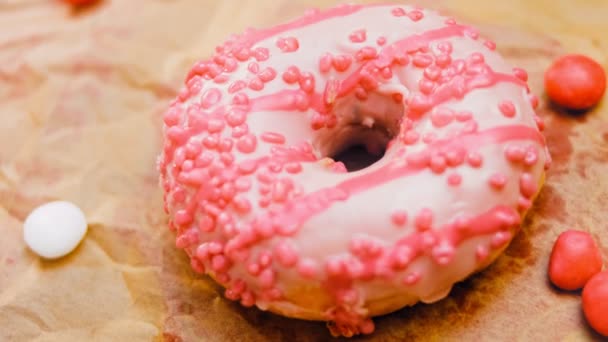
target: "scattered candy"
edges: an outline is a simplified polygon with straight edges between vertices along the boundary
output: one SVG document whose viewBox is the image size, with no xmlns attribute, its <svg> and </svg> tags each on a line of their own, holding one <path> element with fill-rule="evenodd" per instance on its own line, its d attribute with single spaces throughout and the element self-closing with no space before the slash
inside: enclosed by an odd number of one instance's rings
<svg viewBox="0 0 608 342">
<path fill-rule="evenodd" d="M 574 110 L 583 110 L 594 106 L 602 99 L 606 86 L 606 79 L 605 72 L 601 65 L 588 57 L 581 55 L 567 55 L 558 59 L 545 73 L 545 89 L 550 99 L 557 104 L 566 108 Z"/>
<path fill-rule="evenodd" d="M 62 257 L 73 251 L 78 245 L 86 233 L 87 229 L 87 225 L 85 217 L 80 208 L 70 202 L 60 201 L 55 201 L 44 204 L 35 209 L 29 214 L 24 223 L 23 230 L 25 243 L 33 252 L 44 258 L 53 259 Z"/>
<path fill-rule="evenodd" d="M 597 245 L 591 236 L 587 232 L 572 230 L 560 234 L 553 247 L 549 264 L 549 276 L 552 283 L 559 288 L 566 290 L 577 290 L 583 287 L 588 280 L 602 269 L 602 257 Z"/>
<path fill-rule="evenodd" d="M 608 271 L 603 271 L 605 272 L 598 273 L 589 280 L 585 286 L 582 294 L 583 310 L 585 317 L 592 328 L 601 335 L 608 337 Z"/>
</svg>

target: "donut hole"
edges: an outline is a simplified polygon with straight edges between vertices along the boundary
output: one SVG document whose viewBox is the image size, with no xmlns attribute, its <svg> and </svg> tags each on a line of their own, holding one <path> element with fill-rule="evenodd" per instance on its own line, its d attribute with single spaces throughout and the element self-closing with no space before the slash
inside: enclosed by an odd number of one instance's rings
<svg viewBox="0 0 608 342">
<path fill-rule="evenodd" d="M 393 96 L 372 92 L 364 102 L 353 96 L 347 97 L 335 105 L 334 112 L 339 120 L 335 128 L 326 133 L 324 155 L 344 164 L 349 173 L 367 168 L 382 159 L 389 143 L 399 133 L 399 126 L 404 110 L 402 103 L 395 101 Z"/>
<path fill-rule="evenodd" d="M 363 128 L 357 127 L 353 127 L 353 132 L 342 137 L 345 143 L 331 158 L 344 164 L 348 172 L 358 171 L 366 168 L 372 165 L 384 157 L 388 143 L 392 139 L 389 135 L 376 132 Z"/>
</svg>

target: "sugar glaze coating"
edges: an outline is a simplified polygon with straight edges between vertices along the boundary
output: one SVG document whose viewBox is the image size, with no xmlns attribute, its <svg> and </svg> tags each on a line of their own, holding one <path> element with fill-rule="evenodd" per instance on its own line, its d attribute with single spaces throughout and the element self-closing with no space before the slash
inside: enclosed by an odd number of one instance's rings
<svg viewBox="0 0 608 342">
<path fill-rule="evenodd" d="M 249 30 L 218 47 L 212 57 L 196 64 L 187 76 L 185 86 L 164 116 L 164 147 L 158 163 L 170 228 L 177 234 L 176 245 L 190 256 L 193 270 L 210 275 L 225 287 L 227 298 L 292 317 L 327 321 L 333 334 L 347 336 L 374 332 L 373 317 L 419 302 L 435 302 L 448 294 L 453 284 L 490 264 L 511 241 L 540 187 L 550 161 L 541 132 L 542 122 L 533 111 L 539 100 L 528 91 L 526 71 L 509 66 L 495 50 L 495 43 L 481 39 L 476 30 L 422 8 L 385 5 L 344 5 L 324 11 L 311 11 L 299 19 L 265 30 Z M 354 143 L 365 144 L 370 151 L 386 148 L 384 156 L 370 167 L 348 173 L 344 165 L 329 158 Z"/>
</svg>

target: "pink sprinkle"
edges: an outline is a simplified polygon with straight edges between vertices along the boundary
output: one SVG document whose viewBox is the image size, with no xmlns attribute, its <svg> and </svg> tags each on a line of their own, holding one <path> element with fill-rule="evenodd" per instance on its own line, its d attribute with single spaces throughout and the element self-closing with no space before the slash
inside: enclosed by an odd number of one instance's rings
<svg viewBox="0 0 608 342">
<path fill-rule="evenodd" d="M 456 173 L 455 173 L 448 175 L 448 185 L 453 186 L 457 186 L 461 184 L 462 180 L 462 176 Z"/>
<path fill-rule="evenodd" d="M 229 266 L 228 260 L 222 255 L 216 255 L 212 258 L 211 267 L 215 272 L 224 272 Z"/>
<path fill-rule="evenodd" d="M 533 109 L 535 109 L 537 108 L 539 104 L 539 100 L 537 96 L 533 94 L 531 94 L 530 96 L 529 94 L 529 99 L 531 106 L 532 104 Z"/>
<path fill-rule="evenodd" d="M 210 133 L 216 133 L 221 132 L 224 128 L 225 125 L 223 120 L 217 119 L 210 119 L 207 126 Z"/>
<path fill-rule="evenodd" d="M 321 73 L 325 73 L 330 71 L 332 66 L 332 62 L 333 58 L 331 54 L 327 53 L 324 53 L 319 60 L 319 69 Z"/>
<path fill-rule="evenodd" d="M 223 250 L 223 246 L 220 242 L 214 241 L 207 243 L 209 253 L 213 255 L 220 254 Z"/>
<path fill-rule="evenodd" d="M 246 307 L 252 307 L 255 303 L 255 298 L 253 294 L 249 291 L 245 291 L 241 296 L 241 304 Z"/>
<path fill-rule="evenodd" d="M 515 116 L 516 112 L 516 110 L 514 104 L 510 101 L 503 101 L 499 103 L 499 108 L 505 117 L 511 118 Z"/>
<path fill-rule="evenodd" d="M 503 189 L 507 182 L 507 177 L 501 173 L 496 173 L 491 176 L 489 180 L 489 184 L 494 188 L 498 190 Z"/>
<path fill-rule="evenodd" d="M 224 295 L 227 299 L 235 301 L 239 299 L 239 294 L 238 294 L 231 289 L 226 289 L 224 293 Z"/>
<path fill-rule="evenodd" d="M 392 15 L 398 17 L 404 16 L 406 15 L 406 11 L 402 8 L 398 7 L 391 10 Z"/>
<path fill-rule="evenodd" d="M 241 192 L 243 192 L 248 191 L 251 187 L 251 180 L 244 178 L 240 178 L 236 179 L 235 184 L 236 189 Z M 250 161 L 253 165 L 253 169 L 255 170 L 257 163 L 254 161 Z M 247 162 L 242 162 L 245 163 Z M 240 164 L 239 167 L 240 169 Z"/>
<path fill-rule="evenodd" d="M 437 49 L 443 53 L 443 56 L 448 56 L 452 53 L 453 49 L 453 46 L 451 42 L 447 41 L 444 41 L 437 44 Z M 439 59 L 439 55 L 437 58 Z"/>
<path fill-rule="evenodd" d="M 425 54 L 418 54 L 416 55 L 415 55 L 412 61 L 413 65 L 420 68 L 426 67 L 430 66 L 433 62 L 433 58 L 431 55 Z"/>
<path fill-rule="evenodd" d="M 291 66 L 287 68 L 287 70 L 283 73 L 282 77 L 284 81 L 288 84 L 292 84 L 298 82 L 298 81 L 300 77 L 300 73 L 299 69 L 295 66 Z"/>
<path fill-rule="evenodd" d="M 455 116 L 456 120 L 460 122 L 464 122 L 470 120 L 472 117 L 472 113 L 467 111 L 462 111 L 464 112 L 456 112 L 454 116 Z"/>
<path fill-rule="evenodd" d="M 447 167 L 445 158 L 439 155 L 436 155 L 431 157 L 430 162 L 430 168 L 434 173 L 439 174 L 443 173 Z"/>
<path fill-rule="evenodd" d="M 190 240 L 188 235 L 186 234 L 182 234 L 176 238 L 175 246 L 178 248 L 182 249 L 189 246 L 190 244 Z"/>
<path fill-rule="evenodd" d="M 525 82 L 529 81 L 528 80 L 528 74 L 524 69 L 520 68 L 514 68 L 513 70 L 513 74 L 519 79 Z"/>
<path fill-rule="evenodd" d="M 524 164 L 528 166 L 532 166 L 537 163 L 538 159 L 538 154 L 536 150 L 532 147 L 526 152 L 524 159 Z"/>
<path fill-rule="evenodd" d="M 249 99 L 247 95 L 243 93 L 237 93 L 233 98 L 233 104 L 238 105 L 246 105 L 249 103 Z"/>
<path fill-rule="evenodd" d="M 232 139 L 228 138 L 223 138 L 219 145 L 219 147 L 220 151 L 225 152 L 229 152 L 231 151 L 234 144 Z"/>
<path fill-rule="evenodd" d="M 376 41 L 379 46 L 381 46 L 385 45 L 387 41 L 385 37 L 381 36 L 376 40 L 378 41 Z"/>
<path fill-rule="evenodd" d="M 275 287 L 267 290 L 264 290 L 262 293 L 262 297 L 266 298 L 268 300 L 272 301 L 276 301 L 282 298 L 283 296 L 283 294 L 281 290 Z"/>
<path fill-rule="evenodd" d="M 470 152 L 467 156 L 467 161 L 472 167 L 477 168 L 481 167 L 481 166 L 483 162 L 482 156 L 479 153 L 475 152 Z"/>
<path fill-rule="evenodd" d="M 390 258 L 391 258 L 390 262 L 392 267 L 397 270 L 403 269 L 412 261 L 413 255 L 413 251 L 408 246 L 404 245 L 397 245 L 391 254 Z"/>
<path fill-rule="evenodd" d="M 247 47 L 243 47 L 234 52 L 234 57 L 235 55 L 236 59 L 242 62 L 247 60 L 249 59 L 251 55 L 251 51 Z"/>
<path fill-rule="evenodd" d="M 301 74 L 299 80 L 299 84 L 302 90 L 306 92 L 311 93 L 314 91 L 315 87 L 315 79 L 313 74 L 306 72 L 302 73 Z"/>
<path fill-rule="evenodd" d="M 315 261 L 311 259 L 304 259 L 299 262 L 298 267 L 298 273 L 303 277 L 309 279 L 313 279 L 317 275 L 318 269 L 317 265 Z"/>
<path fill-rule="evenodd" d="M 419 10 L 414 10 L 410 12 L 407 15 L 412 21 L 416 22 L 422 19 L 424 16 L 423 12 Z"/>
<path fill-rule="evenodd" d="M 333 56 L 332 64 L 337 71 L 339 72 L 343 72 L 347 70 L 350 66 L 352 63 L 352 57 L 348 55 L 339 55 L 334 57 Z"/>
<path fill-rule="evenodd" d="M 264 251 L 266 252 L 261 252 L 259 257 L 258 260 L 259 265 L 263 268 L 265 268 L 269 266 L 272 261 L 272 255 L 269 253 L 271 252 Z"/>
<path fill-rule="evenodd" d="M 270 57 L 270 54 L 268 49 L 263 47 L 259 47 L 255 49 L 253 53 L 255 58 L 258 62 L 265 61 Z"/>
<path fill-rule="evenodd" d="M 465 154 L 464 150 L 457 148 L 451 148 L 445 152 L 445 157 L 448 165 L 452 167 L 458 166 L 462 164 L 463 163 L 465 158 Z"/>
<path fill-rule="evenodd" d="M 208 244 L 202 243 L 204 244 L 199 245 L 196 250 L 196 256 L 199 260 L 204 261 L 208 260 L 210 256 L 210 254 L 208 248 Z"/>
<path fill-rule="evenodd" d="M 285 170 L 289 173 L 294 174 L 301 172 L 302 168 L 301 164 L 300 163 L 292 162 L 291 163 L 287 163 L 285 166 Z"/>
<path fill-rule="evenodd" d="M 265 238 L 269 238 L 275 234 L 274 228 L 270 222 L 266 220 L 257 223 L 254 227 L 255 232 L 260 236 Z"/>
<path fill-rule="evenodd" d="M 449 54 L 441 54 L 437 56 L 436 55 L 435 63 L 438 67 L 443 68 L 445 68 L 450 65 L 450 64 L 452 60 Z"/>
<path fill-rule="evenodd" d="M 415 224 L 416 228 L 420 231 L 425 231 L 431 228 L 433 218 L 433 214 L 431 210 L 427 208 L 425 208 L 421 210 L 415 218 Z"/>
<path fill-rule="evenodd" d="M 415 93 L 409 98 L 408 103 L 408 105 L 411 111 L 416 114 L 420 114 L 423 113 L 432 107 L 432 104 L 429 98 L 419 93 Z"/>
<path fill-rule="evenodd" d="M 360 43 L 364 42 L 367 38 L 366 34 L 366 30 L 362 29 L 358 30 L 357 30 L 350 34 L 349 37 L 350 41 L 354 43 Z"/>
<path fill-rule="evenodd" d="M 236 146 L 239 151 L 245 153 L 251 153 L 255 151 L 257 144 L 257 140 L 254 134 L 249 133 L 237 140 Z"/>
<path fill-rule="evenodd" d="M 446 108 L 436 108 L 431 114 L 431 121 L 434 126 L 438 128 L 443 127 L 447 125 L 452 122 L 454 116 L 452 111 Z"/>
<path fill-rule="evenodd" d="M 175 107 L 171 107 L 165 114 L 163 119 L 165 124 L 168 126 L 173 126 L 178 124 L 180 120 L 181 112 L 181 110 Z"/>
<path fill-rule="evenodd" d="M 348 171 L 344 163 L 340 162 L 336 162 L 334 163 L 333 163 L 330 169 L 334 172 L 339 173 L 347 173 Z"/>
<path fill-rule="evenodd" d="M 538 186 L 534 180 L 533 176 L 529 173 L 523 173 L 520 177 L 520 190 L 523 196 L 527 198 L 532 198 L 536 193 Z"/>
<path fill-rule="evenodd" d="M 404 143 L 410 145 L 411 145 L 417 142 L 420 136 L 419 133 L 413 130 L 408 130 L 404 135 Z"/>
<path fill-rule="evenodd" d="M 168 139 L 169 139 L 181 145 L 181 144 L 185 143 L 189 136 L 188 132 L 184 129 L 180 127 L 176 126 L 171 126 L 173 127 L 168 128 L 166 132 Z"/>
<path fill-rule="evenodd" d="M 419 88 L 422 94 L 430 95 L 433 91 L 435 88 L 435 82 L 425 78 L 424 78 L 419 81 Z"/>
<path fill-rule="evenodd" d="M 188 89 L 191 96 L 198 94 L 202 88 L 202 84 L 200 76 L 196 76 L 194 77 L 188 81 L 186 85 Z"/>
<path fill-rule="evenodd" d="M 415 285 L 421 278 L 421 277 L 420 273 L 416 272 L 412 272 L 406 276 L 403 281 L 404 285 L 409 285 L 407 286 Z"/>
<path fill-rule="evenodd" d="M 255 62 L 252 62 L 248 64 L 248 69 L 251 73 L 256 74 L 259 72 L 259 64 Z"/>
<path fill-rule="evenodd" d="M 260 72 L 258 74 L 259 79 L 263 82 L 266 83 L 271 81 L 276 77 L 277 73 L 274 68 L 269 67 L 267 68 L 266 68 Z"/>
<path fill-rule="evenodd" d="M 435 81 L 437 81 L 439 78 L 441 74 L 441 69 L 435 66 L 434 66 L 431 65 L 424 69 L 424 76 L 430 80 Z"/>
<path fill-rule="evenodd" d="M 491 240 L 491 246 L 495 249 L 497 249 L 503 247 L 511 238 L 511 233 L 507 231 L 503 232 L 499 232 L 495 233 Z"/>
<path fill-rule="evenodd" d="M 362 61 L 369 60 L 377 57 L 377 49 L 371 46 L 368 46 L 363 48 L 356 52 L 355 57 L 358 61 Z"/>
<path fill-rule="evenodd" d="M 246 213 L 250 212 L 251 208 L 251 204 L 250 204 L 249 200 L 242 196 L 235 196 L 232 201 L 232 203 L 239 213 Z"/>
<path fill-rule="evenodd" d="M 496 46 L 495 42 L 491 41 L 492 40 L 488 40 L 484 42 L 484 44 L 488 49 L 494 51 L 492 50 L 496 50 Z"/>
<path fill-rule="evenodd" d="M 294 37 L 289 37 L 287 38 L 279 38 L 277 42 L 277 46 L 281 51 L 286 53 L 290 52 L 294 52 L 298 50 L 299 46 L 299 44 L 298 40 Z"/>
<path fill-rule="evenodd" d="M 216 274 L 217 281 L 222 285 L 226 286 L 229 284 L 230 280 L 231 279 L 229 275 L 225 273 L 219 273 L 222 271 L 217 271 Z"/>
<path fill-rule="evenodd" d="M 476 249 L 476 258 L 478 262 L 482 262 L 486 260 L 486 258 L 489 256 L 489 252 L 488 248 L 482 245 L 479 245 Z"/>
<path fill-rule="evenodd" d="M 275 248 L 274 252 L 277 257 L 277 261 L 282 265 L 286 267 L 291 267 L 295 265 L 298 261 L 298 255 L 292 247 L 286 242 L 280 242 Z"/>
<path fill-rule="evenodd" d="M 202 95 L 201 102 L 201 106 L 204 108 L 209 108 L 218 103 L 220 100 L 222 96 L 221 91 L 215 88 L 212 88 L 208 90 Z"/>
<path fill-rule="evenodd" d="M 214 220 L 210 216 L 206 215 L 199 220 L 198 225 L 199 229 L 203 232 L 211 232 L 214 230 L 215 226 Z"/>
<path fill-rule="evenodd" d="M 515 145 L 511 145 L 505 148 L 505 155 L 508 160 L 513 163 L 518 163 L 522 161 L 525 157 L 525 155 L 526 151 L 521 147 Z"/>
<path fill-rule="evenodd" d="M 237 109 L 230 109 L 226 114 L 226 121 L 231 127 L 235 127 L 240 125 L 244 123 L 246 119 L 246 115 L 244 111 Z"/>
<path fill-rule="evenodd" d="M 397 226 L 404 226 L 407 221 L 407 215 L 406 211 L 402 210 L 398 210 L 394 212 L 393 212 L 391 216 L 391 219 L 393 223 Z"/>
<path fill-rule="evenodd" d="M 532 201 L 529 199 L 524 197 L 520 197 L 518 200 L 518 209 L 521 211 L 525 211 L 531 208 L 532 204 Z"/>
<path fill-rule="evenodd" d="M 285 202 L 288 198 L 291 188 L 289 184 L 282 180 L 275 182 L 272 186 L 272 199 L 276 202 Z"/>
<path fill-rule="evenodd" d="M 264 87 L 264 82 L 258 77 L 254 77 L 249 81 L 248 86 L 251 90 L 259 91 L 263 89 Z"/>
<path fill-rule="evenodd" d="M 475 29 L 470 27 L 466 31 L 465 29 L 465 34 L 471 38 L 475 40 L 477 40 L 479 37 L 479 32 Z"/>
<path fill-rule="evenodd" d="M 176 212 L 174 216 L 174 220 L 175 224 L 180 225 L 186 225 L 192 222 L 193 218 L 191 214 L 186 210 L 185 209 L 181 209 Z"/>
<path fill-rule="evenodd" d="M 277 144 L 284 144 L 286 140 L 284 136 L 282 134 L 274 132 L 265 132 L 260 135 L 260 139 L 268 143 Z"/>
<path fill-rule="evenodd" d="M 204 274 L 206 271 L 204 264 L 199 261 L 198 259 L 192 258 L 191 261 L 191 266 L 195 272 L 199 273 L 200 274 Z"/>
<path fill-rule="evenodd" d="M 252 174 L 258 167 L 257 162 L 254 160 L 245 160 L 238 165 L 238 170 L 241 174 L 245 175 Z"/>
<path fill-rule="evenodd" d="M 545 127 L 545 124 L 543 119 L 537 115 L 535 115 L 534 118 L 535 121 L 538 129 L 541 131 L 543 131 Z"/>
<path fill-rule="evenodd" d="M 209 149 L 214 149 L 218 146 L 219 142 L 219 139 L 217 134 L 211 134 L 213 135 L 206 136 L 203 140 L 203 145 Z"/>
<path fill-rule="evenodd" d="M 371 318 L 367 318 L 360 324 L 359 328 L 362 334 L 368 335 L 373 333 L 375 329 L 375 326 Z"/>
<path fill-rule="evenodd" d="M 438 265 L 444 266 L 448 264 L 452 261 L 455 251 L 454 247 L 448 243 L 442 243 L 432 249 L 432 254 L 435 261 Z"/>
<path fill-rule="evenodd" d="M 247 269 L 248 273 L 254 276 L 256 276 L 260 274 L 261 270 L 260 265 L 256 263 L 250 263 L 247 267 Z"/>
</svg>

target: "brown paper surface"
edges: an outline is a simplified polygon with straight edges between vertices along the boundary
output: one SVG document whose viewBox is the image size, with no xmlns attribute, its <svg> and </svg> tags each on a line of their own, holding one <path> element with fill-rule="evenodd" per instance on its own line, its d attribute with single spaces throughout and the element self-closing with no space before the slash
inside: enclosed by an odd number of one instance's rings
<svg viewBox="0 0 608 342">
<path fill-rule="evenodd" d="M 297 321 L 242 307 L 223 298 L 221 289 L 207 278 L 192 273 L 185 255 L 173 247 L 173 236 L 168 232 L 154 162 L 160 146 L 161 115 L 193 61 L 207 56 L 224 38 L 249 26 L 267 26 L 301 13 L 308 6 L 329 6 L 336 1 L 272 0 L 241 1 L 233 0 L 104 0 L 89 9 L 74 11 L 54 0 L 0 0 L 0 341 L 311 341 L 332 340 L 323 323 Z M 605 105 L 577 118 L 552 109 L 543 99 L 540 112 L 547 124 L 546 136 L 555 161 L 543 190 L 524 227 L 503 256 L 487 270 L 456 286 L 449 297 L 434 305 L 419 305 L 376 319 L 377 331 L 372 335 L 355 339 L 386 341 L 398 340 L 565 341 L 600 340 L 585 324 L 581 314 L 579 294 L 560 292 L 548 285 L 545 271 L 552 242 L 563 229 L 576 228 L 593 232 L 608 258 L 608 111 Z M 529 70 L 532 90 L 542 96 L 542 73 L 554 57 L 563 52 L 581 52 L 608 63 L 608 3 L 602 0 L 572 1 L 496 1 L 454 0 L 425 3 L 480 26 L 512 63 Z M 57 261 L 43 261 L 27 250 L 22 239 L 22 222 L 31 208 L 53 199 L 71 200 L 84 209 L 90 224 L 86 238 L 72 255 Z"/>
</svg>

